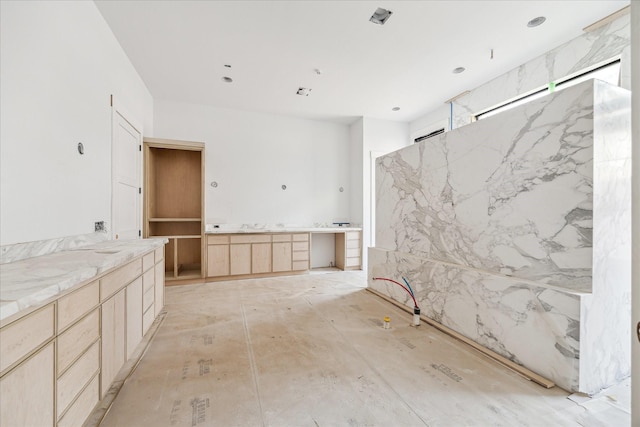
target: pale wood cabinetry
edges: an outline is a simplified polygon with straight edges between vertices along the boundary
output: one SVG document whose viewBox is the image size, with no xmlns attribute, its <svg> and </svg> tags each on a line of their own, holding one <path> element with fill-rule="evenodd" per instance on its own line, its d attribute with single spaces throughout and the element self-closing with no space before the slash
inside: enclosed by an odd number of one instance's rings
<svg viewBox="0 0 640 427">
<path fill-rule="evenodd" d="M 346 231 L 348 232 L 336 234 L 335 243 L 335 250 L 336 266 L 343 270 L 351 270 L 360 269 L 362 263 L 361 258 L 362 246 L 361 231 Z"/>
<path fill-rule="evenodd" d="M 99 401 L 103 397 L 121 368 L 130 357 L 164 304 L 164 250 L 160 247 L 58 298 L 54 301 L 5 325 L 0 328 L 0 426 L 43 426 L 74 427 L 82 425 Z"/>
<path fill-rule="evenodd" d="M 216 235 L 207 235 L 207 278 L 216 278 L 259 277 L 292 272 L 301 272 L 309 269 L 309 233 L 266 233 L 242 234 Z"/>
<path fill-rule="evenodd" d="M 145 170 L 144 213 L 144 237 L 164 236 L 169 239 L 166 249 L 165 269 L 167 282 L 172 282 L 198 279 L 204 277 L 204 201 L 203 185 L 205 160 L 204 143 L 145 138 L 144 143 Z"/>
</svg>

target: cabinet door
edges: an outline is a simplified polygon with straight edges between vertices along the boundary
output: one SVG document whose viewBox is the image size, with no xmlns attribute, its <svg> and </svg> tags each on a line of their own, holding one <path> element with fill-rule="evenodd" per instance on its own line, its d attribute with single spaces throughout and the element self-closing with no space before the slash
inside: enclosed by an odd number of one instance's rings
<svg viewBox="0 0 640 427">
<path fill-rule="evenodd" d="M 230 261 L 229 244 L 223 244 L 221 245 L 208 245 L 207 250 L 207 276 L 211 277 L 228 276 L 230 271 Z"/>
<path fill-rule="evenodd" d="M 292 271 L 292 246 L 291 242 L 280 242 L 276 243 L 273 243 L 273 272 L 277 272 Z"/>
<path fill-rule="evenodd" d="M 164 299 L 165 281 L 164 272 L 165 274 L 164 265 L 164 260 L 162 260 L 155 265 L 155 286 L 154 309 L 154 318 L 158 315 L 164 306 Z"/>
<path fill-rule="evenodd" d="M 102 304 L 101 321 L 102 319 L 101 330 L 102 334 L 101 349 L 101 390 L 100 397 L 104 397 L 117 373 L 125 362 L 125 330 L 126 326 L 125 321 L 125 289 L 123 289 Z"/>
<path fill-rule="evenodd" d="M 230 274 L 232 275 L 251 274 L 251 244 L 231 244 L 230 247 Z"/>
<path fill-rule="evenodd" d="M 143 304 L 143 280 L 140 276 L 139 278 L 126 287 L 126 324 L 127 328 L 126 339 L 126 354 L 128 360 L 133 353 L 133 352 L 142 339 L 143 330 L 142 326 Z"/>
<path fill-rule="evenodd" d="M 271 272 L 272 252 L 271 243 L 253 243 L 252 246 L 252 274 L 260 273 L 264 273 Z"/>
<path fill-rule="evenodd" d="M 19 365 L 0 380 L 0 426 L 54 426 L 54 346 L 51 342 L 29 359 Z"/>
</svg>

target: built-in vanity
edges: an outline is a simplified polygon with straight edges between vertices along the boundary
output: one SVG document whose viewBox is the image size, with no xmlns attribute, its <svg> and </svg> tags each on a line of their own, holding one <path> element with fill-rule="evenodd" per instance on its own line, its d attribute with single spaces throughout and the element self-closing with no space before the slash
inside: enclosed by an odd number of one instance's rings
<svg viewBox="0 0 640 427">
<path fill-rule="evenodd" d="M 335 234 L 335 266 L 341 270 L 361 269 L 362 240 L 360 228 L 350 227 L 312 227 L 308 228 L 296 227 L 275 227 L 273 228 L 230 228 L 212 229 L 207 231 L 206 242 L 207 263 L 206 274 L 208 281 L 224 280 L 297 274 L 301 274 L 310 271 L 311 249 L 311 242 L 315 234 Z"/>
<path fill-rule="evenodd" d="M 0 426 L 81 426 L 99 401 L 104 398 L 121 367 L 130 359 L 164 305 L 164 246 L 167 239 L 146 239 L 129 241 L 107 241 L 1 264 L 0 270 Z"/>
</svg>

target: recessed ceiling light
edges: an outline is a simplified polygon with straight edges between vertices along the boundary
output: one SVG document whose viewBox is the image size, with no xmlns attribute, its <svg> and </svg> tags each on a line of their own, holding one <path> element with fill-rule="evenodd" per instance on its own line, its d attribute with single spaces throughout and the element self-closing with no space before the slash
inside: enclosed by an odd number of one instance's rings
<svg viewBox="0 0 640 427">
<path fill-rule="evenodd" d="M 542 24 L 546 21 L 546 18 L 544 16 L 540 16 L 531 20 L 527 23 L 527 27 L 533 28 L 531 27 L 536 27 Z"/>
<path fill-rule="evenodd" d="M 296 93 L 298 95 L 304 96 L 308 96 L 310 93 L 312 89 L 308 88 L 299 87 L 299 88 Z"/>
<path fill-rule="evenodd" d="M 377 8 L 375 12 L 373 14 L 370 19 L 370 22 L 381 25 L 384 25 L 389 18 L 392 14 L 394 12 L 390 12 L 392 11 L 381 8 Z"/>
<path fill-rule="evenodd" d="M 394 107 L 393 106 L 392 111 L 399 111 L 400 109 L 400 107 Z"/>
<path fill-rule="evenodd" d="M 458 67 L 454 69 L 453 68 L 452 73 L 457 74 L 459 74 L 465 71 L 466 69 L 463 67 Z"/>
<path fill-rule="evenodd" d="M 225 83 L 229 83 L 233 82 L 233 79 L 230 77 L 224 76 L 226 77 L 222 77 L 222 81 L 227 82 Z"/>
</svg>

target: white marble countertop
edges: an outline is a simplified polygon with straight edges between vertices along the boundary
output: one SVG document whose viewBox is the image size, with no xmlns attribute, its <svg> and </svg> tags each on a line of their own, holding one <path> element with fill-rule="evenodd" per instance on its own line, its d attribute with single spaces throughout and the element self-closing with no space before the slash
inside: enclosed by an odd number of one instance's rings
<svg viewBox="0 0 640 427">
<path fill-rule="evenodd" d="M 227 227 L 207 229 L 206 234 L 243 234 L 266 233 L 339 233 L 351 231 L 362 231 L 362 228 L 356 227 L 289 227 L 286 226 L 282 227 L 251 228 L 237 227 Z"/>
<path fill-rule="evenodd" d="M 116 267 L 120 266 L 137 257 L 161 246 L 167 242 L 167 238 L 153 238 L 151 239 L 121 240 L 112 240 L 64 251 L 22 260 L 0 265 L 0 321 L 23 311 L 27 312 L 52 300 L 57 296 L 79 284 L 89 281 Z"/>
</svg>

